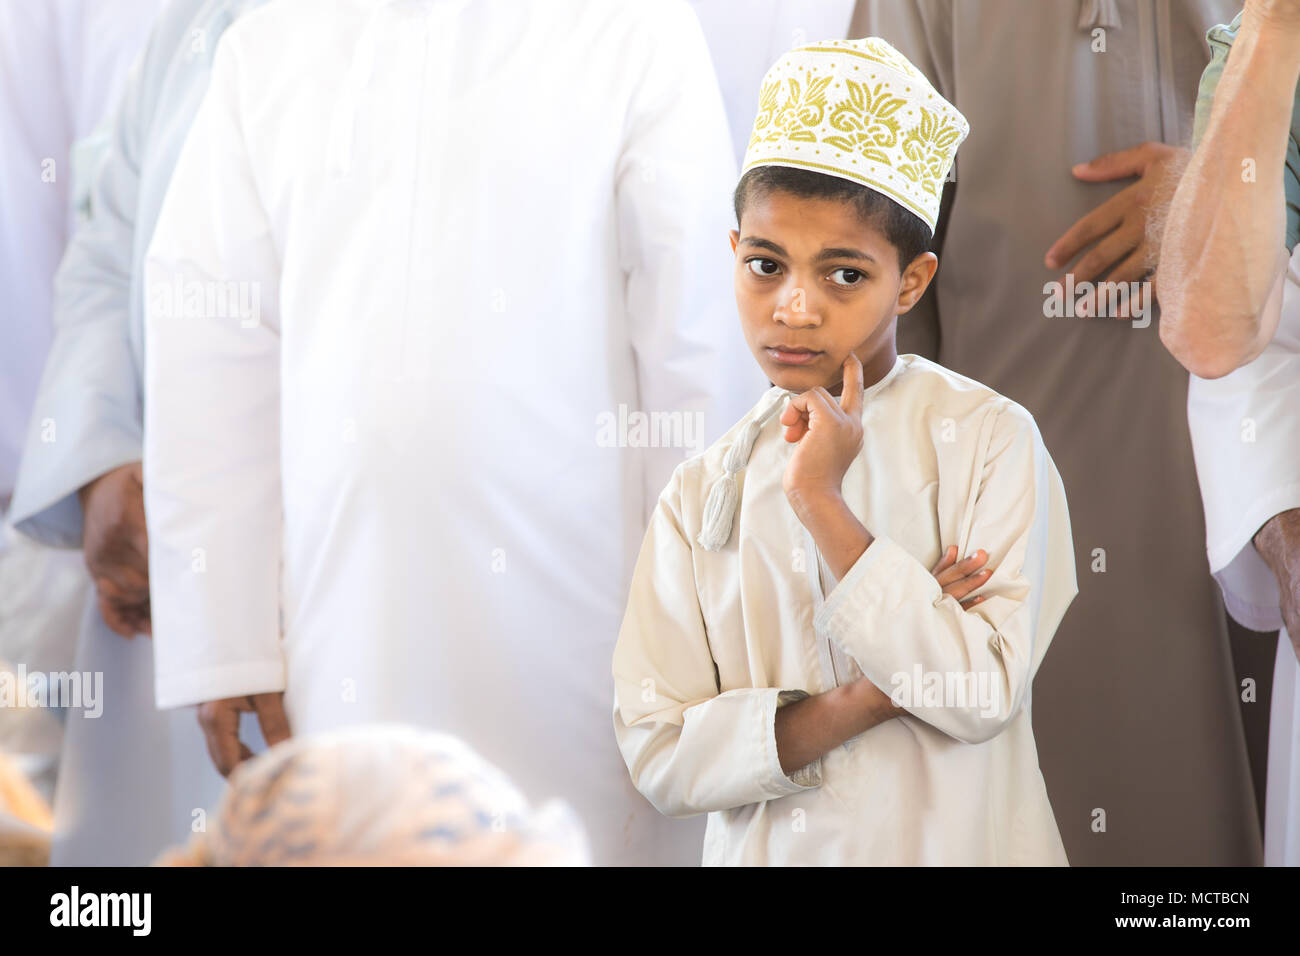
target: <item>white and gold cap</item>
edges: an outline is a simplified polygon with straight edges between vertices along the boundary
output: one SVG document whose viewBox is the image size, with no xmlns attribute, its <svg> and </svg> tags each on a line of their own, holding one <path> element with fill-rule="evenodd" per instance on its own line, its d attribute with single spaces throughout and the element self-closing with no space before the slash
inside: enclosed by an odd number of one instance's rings
<svg viewBox="0 0 1300 956">
<path fill-rule="evenodd" d="M 934 89 L 925 76 L 897 50 L 878 37 L 823 41 L 788 51 L 767 71 L 761 88 L 759 106 L 741 172 L 765 165 L 788 166 L 845 178 L 884 194 L 924 220 L 934 234 L 942 191 L 957 149 L 970 130 L 966 118 Z"/>
</svg>

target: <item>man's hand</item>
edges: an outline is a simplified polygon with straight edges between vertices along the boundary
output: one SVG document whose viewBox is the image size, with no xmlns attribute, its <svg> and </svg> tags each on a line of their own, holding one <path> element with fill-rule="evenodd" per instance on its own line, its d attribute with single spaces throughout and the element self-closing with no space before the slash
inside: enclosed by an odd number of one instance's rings
<svg viewBox="0 0 1300 956">
<path fill-rule="evenodd" d="M 950 546 L 932 571 L 945 595 L 954 596 L 965 610 L 985 601 L 985 596 L 979 596 L 966 600 L 962 600 L 970 593 L 985 584 L 993 573 L 991 569 L 982 569 L 988 559 L 988 554 L 981 549 L 960 562 L 956 560 L 957 552 L 956 546 Z"/>
<path fill-rule="evenodd" d="M 1274 573 L 1279 587 L 1282 619 L 1299 661 L 1300 659 L 1300 509 L 1293 509 L 1274 516 L 1261 527 L 1254 537 L 1255 547 Z"/>
<path fill-rule="evenodd" d="M 799 443 L 783 474 L 783 488 L 798 512 L 800 498 L 821 495 L 833 497 L 840 494 L 844 475 L 861 449 L 863 441 L 862 415 L 863 371 L 861 361 L 851 352 L 843 364 L 844 375 L 841 395 L 838 401 L 823 387 L 817 386 L 791 399 L 781 416 L 786 442 Z"/>
<path fill-rule="evenodd" d="M 1109 270 L 1106 281 L 1125 284 L 1142 280 L 1154 271 L 1160 252 L 1158 238 L 1148 233 L 1148 219 L 1152 209 L 1167 201 L 1177 183 L 1177 178 L 1185 163 L 1188 151 L 1157 142 L 1148 142 L 1139 146 L 1098 157 L 1073 168 L 1073 175 L 1086 182 L 1104 182 L 1136 176 L 1138 180 L 1078 220 L 1054 243 L 1044 257 L 1048 269 L 1062 268 L 1093 242 L 1097 243 L 1078 262 L 1073 271 L 1076 282 L 1095 281 Z M 1151 304 L 1142 300 L 1142 291 L 1137 299 L 1125 302 L 1116 318 L 1129 319 Z"/>
<path fill-rule="evenodd" d="M 227 776 L 242 761 L 253 757 L 252 751 L 239 739 L 240 713 L 256 712 L 264 740 L 269 747 L 289 738 L 291 734 L 283 703 L 283 692 L 269 692 L 242 697 L 224 699 L 202 703 L 198 708 L 198 719 L 204 733 L 208 751 L 215 766 L 223 776 Z"/>
<path fill-rule="evenodd" d="M 93 480 L 78 491 L 83 511 L 83 550 L 85 562 L 96 588 L 100 611 L 110 630 L 130 639 L 137 633 L 151 634 L 148 568 L 148 545 L 143 500 L 141 464 L 137 462 L 118 467 Z"/>
</svg>

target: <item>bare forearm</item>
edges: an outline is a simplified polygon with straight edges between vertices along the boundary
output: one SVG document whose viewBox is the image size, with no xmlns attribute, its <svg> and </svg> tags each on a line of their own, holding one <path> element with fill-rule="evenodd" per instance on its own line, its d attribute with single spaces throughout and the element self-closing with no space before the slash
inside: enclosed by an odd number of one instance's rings
<svg viewBox="0 0 1300 956">
<path fill-rule="evenodd" d="M 1295 92 L 1300 76 L 1300 31 L 1290 25 L 1264 24 L 1249 6 L 1216 92 L 1210 122 L 1174 196 L 1164 236 L 1159 275 L 1162 338 L 1177 358 L 1198 374 L 1221 375 L 1255 357 L 1273 331 L 1264 336 L 1259 318 L 1285 264 L 1285 228 L 1284 165 Z M 1247 160 L 1253 164 L 1253 175 L 1245 175 Z"/>
<path fill-rule="evenodd" d="M 783 772 L 790 775 L 854 737 L 904 712 L 901 708 L 895 708 L 885 694 L 864 678 L 815 696 L 811 696 L 778 709 L 775 718 L 775 733 L 778 756 Z"/>
<path fill-rule="evenodd" d="M 837 579 L 843 578 L 875 539 L 851 511 L 838 492 L 810 492 L 798 490 L 790 493 L 789 497 L 792 507 L 800 521 L 811 533 L 818 548 Z"/>
</svg>

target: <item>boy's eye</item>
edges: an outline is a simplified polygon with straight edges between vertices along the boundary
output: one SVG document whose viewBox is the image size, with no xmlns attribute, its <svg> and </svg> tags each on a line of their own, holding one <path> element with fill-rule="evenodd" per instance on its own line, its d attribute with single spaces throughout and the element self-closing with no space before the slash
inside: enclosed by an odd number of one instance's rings
<svg viewBox="0 0 1300 956">
<path fill-rule="evenodd" d="M 835 284 L 843 286 L 852 286 L 860 283 L 865 277 L 864 273 L 858 270 L 850 268 L 835 269 L 831 274 L 832 280 Z M 842 277 L 837 280 L 837 276 Z"/>
<path fill-rule="evenodd" d="M 757 256 L 746 261 L 747 268 L 754 274 L 763 277 L 769 277 L 777 274 L 779 270 L 779 266 L 775 261 Z"/>
</svg>

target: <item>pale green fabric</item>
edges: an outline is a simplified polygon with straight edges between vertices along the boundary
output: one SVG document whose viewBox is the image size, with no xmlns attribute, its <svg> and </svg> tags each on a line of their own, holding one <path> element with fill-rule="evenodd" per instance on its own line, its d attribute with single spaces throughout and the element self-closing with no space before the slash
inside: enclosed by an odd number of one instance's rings
<svg viewBox="0 0 1300 956">
<path fill-rule="evenodd" d="M 1229 52 L 1240 28 L 1242 16 L 1240 12 L 1230 24 L 1215 26 L 1206 33 L 1211 52 L 1211 61 L 1203 73 L 1198 90 L 1194 124 L 1194 143 L 1199 143 L 1210 116 L 1214 94 L 1226 63 Z M 1300 87 L 1298 85 L 1289 138 L 1284 176 L 1287 211 L 1286 244 L 1288 251 L 1293 251 L 1300 240 Z"/>
</svg>

